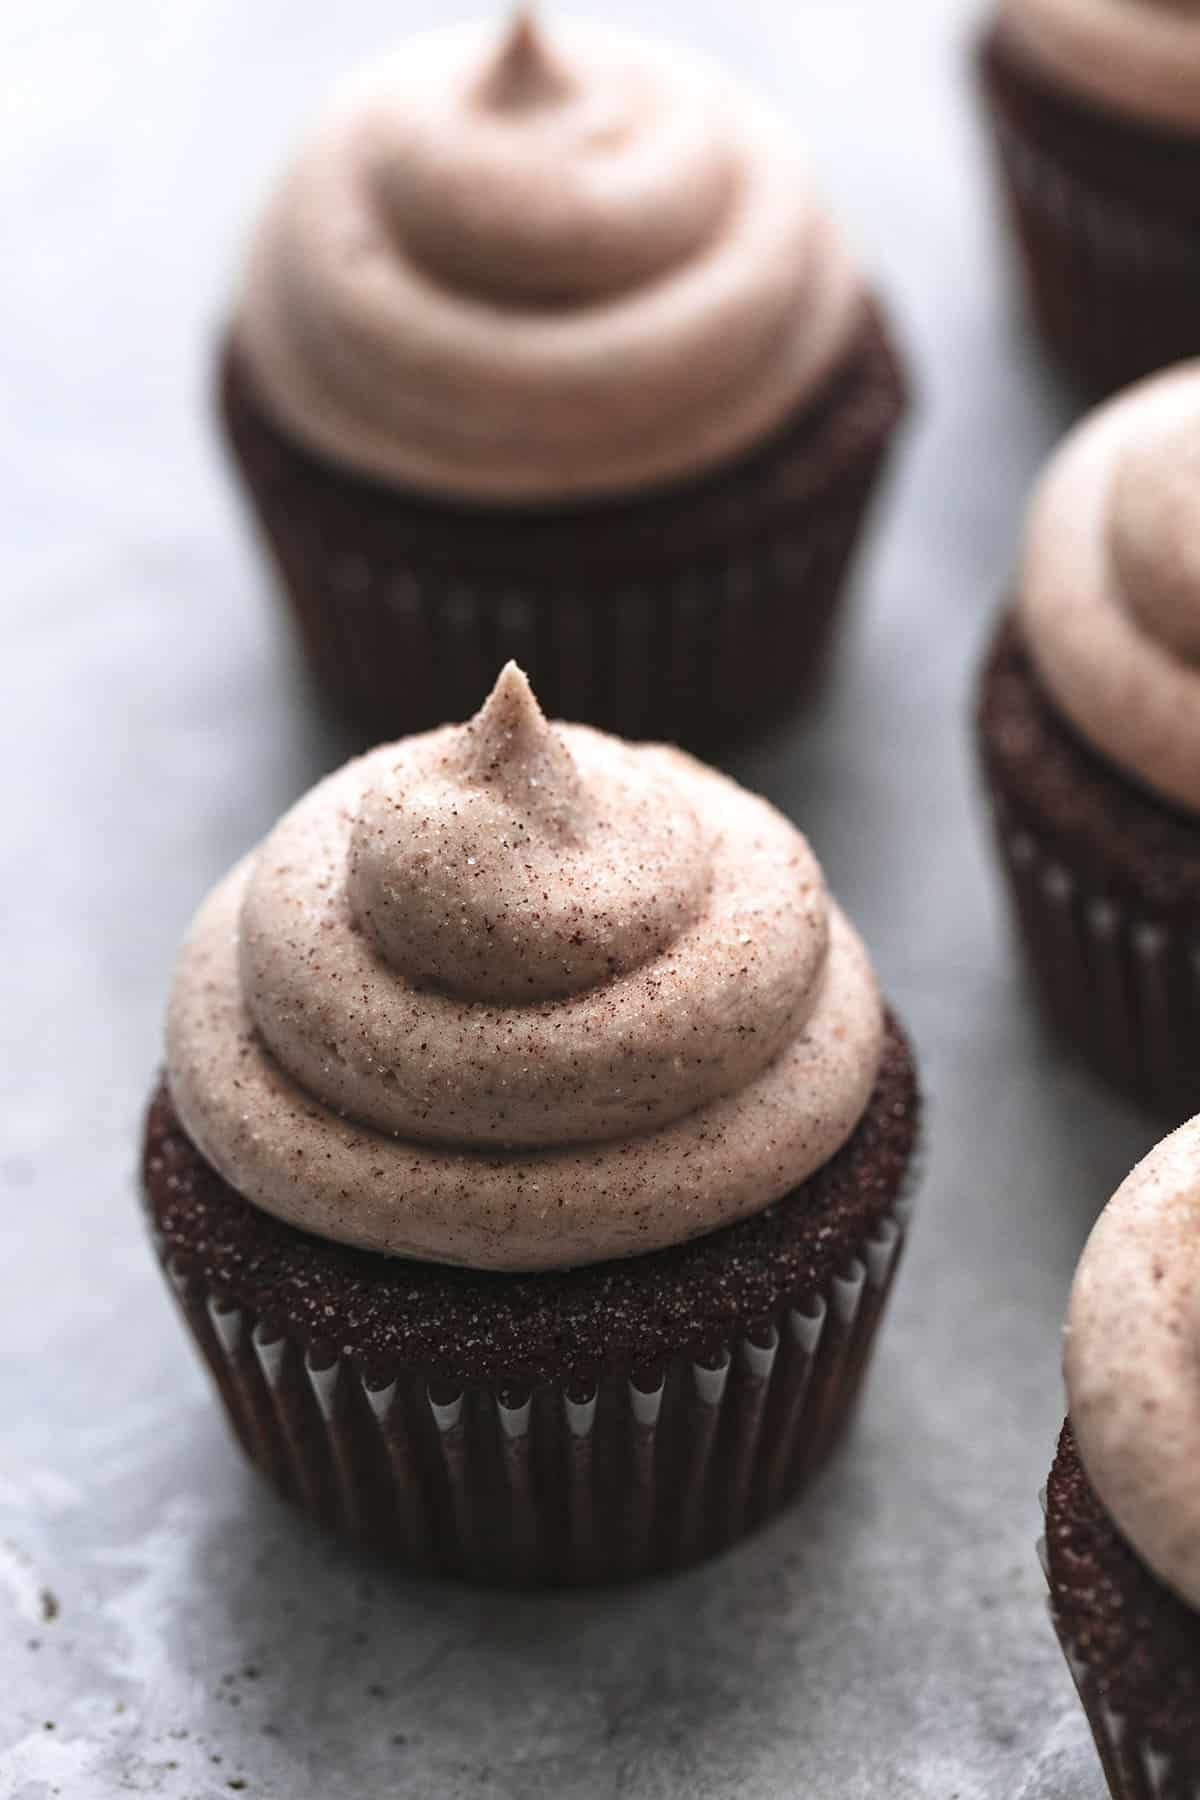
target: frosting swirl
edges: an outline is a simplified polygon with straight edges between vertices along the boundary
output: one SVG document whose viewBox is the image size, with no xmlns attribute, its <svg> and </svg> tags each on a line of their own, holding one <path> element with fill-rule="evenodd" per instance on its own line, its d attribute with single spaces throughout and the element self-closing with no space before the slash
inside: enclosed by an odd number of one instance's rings
<svg viewBox="0 0 1200 1800">
<path fill-rule="evenodd" d="M 1189 1604 L 1200 1609 L 1200 1497 L 1195 1476 L 1200 1463 L 1200 1319 L 1200 1118 L 1192 1120 L 1160 1142 L 1123 1183 L 1094 1227 L 1077 1270 L 1070 1301 L 1065 1351 L 1065 1368 L 1070 1416 L 1087 1474 L 1107 1510 L 1148 1566 Z"/>
<path fill-rule="evenodd" d="M 548 726 L 521 673 L 510 663 L 477 719 L 385 747 L 348 765 L 308 794 L 202 906 L 178 963 L 168 1018 L 168 1076 L 179 1117 L 206 1157 L 247 1198 L 309 1230 L 376 1250 L 480 1267 L 539 1268 L 617 1257 L 683 1240 L 770 1204 L 827 1160 L 855 1128 L 875 1082 L 882 1035 L 881 1007 L 864 949 L 829 898 L 807 843 L 774 809 L 671 748 L 627 745 L 580 726 Z"/>
<path fill-rule="evenodd" d="M 1200 125 L 1200 7 L 1195 0 L 1001 0 L 1001 17 L 1019 44 L 1068 88 L 1107 105 L 1167 127 L 1190 132 Z"/>
<path fill-rule="evenodd" d="M 1055 454 L 1035 494 L 1025 535 L 1020 586 L 1020 610 L 1024 632 L 1040 677 L 1062 711 L 1093 747 L 1158 795 L 1191 812 L 1200 812 L 1200 454 L 1200 363 L 1189 363 L 1138 385 L 1084 419 Z"/>
<path fill-rule="evenodd" d="M 259 223 L 235 320 L 235 340 L 277 419 L 314 450 L 385 482 L 498 503 L 599 495 L 698 472 L 743 450 L 780 423 L 831 369 L 856 319 L 859 280 L 829 219 L 815 200 L 784 124 L 700 58 L 571 21 L 556 28 L 552 43 L 523 11 L 497 50 L 480 24 L 425 33 L 347 84 L 302 149 Z"/>
</svg>

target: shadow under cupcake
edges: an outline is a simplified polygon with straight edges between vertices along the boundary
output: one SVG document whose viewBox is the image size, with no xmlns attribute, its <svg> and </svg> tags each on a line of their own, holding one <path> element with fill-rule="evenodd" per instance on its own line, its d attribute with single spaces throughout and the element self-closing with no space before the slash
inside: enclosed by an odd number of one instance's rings
<svg viewBox="0 0 1200 1800">
<path fill-rule="evenodd" d="M 905 386 L 884 317 L 812 187 L 786 124 L 699 56 L 564 20 L 549 36 L 522 11 L 498 48 L 478 24 L 421 35 L 344 87 L 300 151 L 262 216 L 221 358 L 220 405 L 228 440 L 320 685 L 371 736 L 392 736 L 466 714 L 505 657 L 521 660 L 549 711 L 629 734 L 711 744 L 754 728 L 795 701 L 820 667 L 865 515 L 905 402 Z"/>
<path fill-rule="evenodd" d="M 831 899 L 806 841 L 770 806 L 678 752 L 546 723 L 521 673 L 510 666 L 476 720 L 374 751 L 317 786 L 203 904 L 179 959 L 169 1013 L 166 1077 L 150 1103 L 144 1146 L 144 1197 L 157 1251 L 244 1451 L 284 1495 L 327 1526 L 372 1544 L 410 1568 L 527 1585 L 615 1580 L 684 1565 L 731 1544 L 789 1501 L 828 1453 L 852 1414 L 904 1239 L 919 1107 L 913 1062 L 900 1026 L 882 1007 L 864 948 Z"/>
</svg>

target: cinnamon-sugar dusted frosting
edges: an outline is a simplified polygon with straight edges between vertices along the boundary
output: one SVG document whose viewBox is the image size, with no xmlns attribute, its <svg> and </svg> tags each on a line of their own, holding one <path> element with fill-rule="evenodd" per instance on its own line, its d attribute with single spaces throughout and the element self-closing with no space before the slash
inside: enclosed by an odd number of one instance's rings
<svg viewBox="0 0 1200 1800">
<path fill-rule="evenodd" d="M 1148 122 L 1187 132 L 1200 129 L 1200 5 L 1197 0 L 1000 0 L 1000 17 L 1015 42 L 1061 84 L 1082 95 Z"/>
<path fill-rule="evenodd" d="M 781 424 L 830 371 L 860 315 L 861 284 L 838 234 L 814 196 L 789 132 L 772 111 L 698 56 L 571 20 L 544 29 L 521 11 L 499 45 L 491 24 L 448 27 L 412 39 L 345 86 L 300 151 L 260 221 L 234 323 L 234 340 L 276 420 L 315 451 L 386 482 L 498 504 L 597 495 L 700 472 L 740 452 Z"/>
<path fill-rule="evenodd" d="M 168 1079 L 178 1115 L 206 1158 L 248 1199 L 314 1233 L 385 1252 L 483 1268 L 549 1268 L 632 1254 L 683 1241 L 771 1204 L 830 1158 L 855 1128 L 874 1086 L 882 1040 L 881 1006 L 865 950 L 833 903 L 806 841 L 766 803 L 672 748 L 628 745 L 581 726 L 547 725 L 520 671 L 510 663 L 477 719 L 381 748 L 348 765 L 308 794 L 202 905 L 180 956 L 168 1015 Z"/>
<path fill-rule="evenodd" d="M 1200 1314 L 1200 1119 L 1193 1119 L 1159 1143 L 1122 1184 L 1093 1229 L 1079 1265 L 1071 1295 L 1065 1352 L 1069 1410 L 1082 1461 L 1103 1505 L 1150 1569 L 1189 1604 L 1200 1609 Z"/>
<path fill-rule="evenodd" d="M 1052 460 L 1036 492 L 1027 525 L 1020 581 L 1022 627 L 1039 676 L 1065 715 L 1094 748 L 1152 791 L 1190 812 L 1200 810 L 1200 362 L 1192 362 L 1142 382 L 1090 415 L 1069 435 Z"/>
</svg>

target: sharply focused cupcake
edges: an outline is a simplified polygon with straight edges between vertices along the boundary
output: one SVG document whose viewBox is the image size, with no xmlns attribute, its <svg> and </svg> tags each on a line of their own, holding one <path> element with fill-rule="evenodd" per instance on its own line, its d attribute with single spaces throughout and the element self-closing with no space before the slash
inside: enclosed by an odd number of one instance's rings
<svg viewBox="0 0 1200 1800">
<path fill-rule="evenodd" d="M 1005 616 L 986 660 L 979 703 L 979 738 L 1001 855 L 1041 1002 L 1057 1029 L 1111 1079 L 1178 1121 L 1200 1108 L 1200 364 L 1194 363 L 1146 382 L 1092 414 L 1060 446 L 1037 490 L 1028 523 L 1015 608 Z"/>
<path fill-rule="evenodd" d="M 1046 1560 L 1054 1621 L 1089 1717 L 1114 1800 L 1189 1800 L 1200 1791 L 1200 1318 L 1200 1120 L 1194 1119 L 1160 1143 L 1126 1180 L 1097 1223 L 1080 1262 L 1070 1302 L 1065 1359 L 1069 1411 L 1046 1495 Z"/>
<path fill-rule="evenodd" d="M 902 1243 L 917 1118 L 915 1070 L 901 1029 L 881 1005 L 867 953 L 826 890 L 807 842 L 768 804 L 673 749 L 627 745 L 584 727 L 547 725 L 522 674 L 511 664 L 475 720 L 378 749 L 323 781 L 217 888 L 199 911 L 177 966 L 169 1013 L 166 1074 L 147 1115 L 143 1191 L 159 1254 L 247 1455 L 302 1509 L 414 1566 L 515 1583 L 612 1579 L 685 1563 L 730 1543 L 786 1502 L 830 1449 L 852 1410 Z"/>
<path fill-rule="evenodd" d="M 904 395 L 882 313 L 812 186 L 785 122 L 698 55 L 563 19 L 545 28 L 520 11 L 505 37 L 479 24 L 417 36 L 345 86 L 301 149 L 261 217 L 225 342 L 220 389 L 228 437 L 320 682 L 373 735 L 393 735 L 466 714 L 505 656 L 526 666 L 547 709 L 627 733 L 711 740 L 741 731 L 794 698 L 818 661 Z"/>
<path fill-rule="evenodd" d="M 983 46 L 981 69 L 1001 174 L 1023 258 L 1036 321 L 1058 361 L 1089 390 L 1103 394 L 1200 351 L 1200 8 L 1191 0 L 1001 0 Z"/>
</svg>

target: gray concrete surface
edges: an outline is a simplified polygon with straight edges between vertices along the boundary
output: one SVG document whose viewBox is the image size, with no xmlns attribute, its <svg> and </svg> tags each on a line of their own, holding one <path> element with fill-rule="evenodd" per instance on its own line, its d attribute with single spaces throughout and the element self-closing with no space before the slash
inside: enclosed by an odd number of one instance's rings
<svg viewBox="0 0 1200 1800">
<path fill-rule="evenodd" d="M 773 89 L 807 132 L 825 180 L 889 291 L 916 367 L 922 399 L 866 562 L 835 678 L 810 718 L 732 765 L 805 825 L 918 1039 L 931 1099 L 929 1164 L 910 1255 L 856 1436 L 807 1501 L 755 1542 L 701 1572 L 625 1594 L 518 1601 L 406 1583 L 321 1540 L 265 1494 L 235 1458 L 144 1246 L 132 1185 L 139 1110 L 158 1055 L 163 989 L 176 940 L 204 889 L 343 748 L 309 705 L 211 437 L 206 394 L 211 343 L 247 210 L 292 130 L 334 70 L 435 9 L 431 1 L 9 0 L 0 17 L 0 395 L 3 942 L 0 1320 L 0 1791 L 19 1800 L 171 1799 L 368 1800 L 387 1795 L 470 1800 L 785 1800 L 1098 1800 L 1101 1780 L 1045 1615 L 1034 1553 L 1040 1488 L 1060 1415 L 1057 1338 L 1069 1276 L 1092 1213 L 1149 1141 L 1151 1130 L 1046 1051 L 1029 1019 L 979 830 L 964 724 L 968 679 L 1000 585 L 1030 477 L 1068 412 L 1023 336 L 990 220 L 964 65 L 973 9 L 959 0 L 655 0 L 611 9 L 700 39 Z"/>
</svg>

